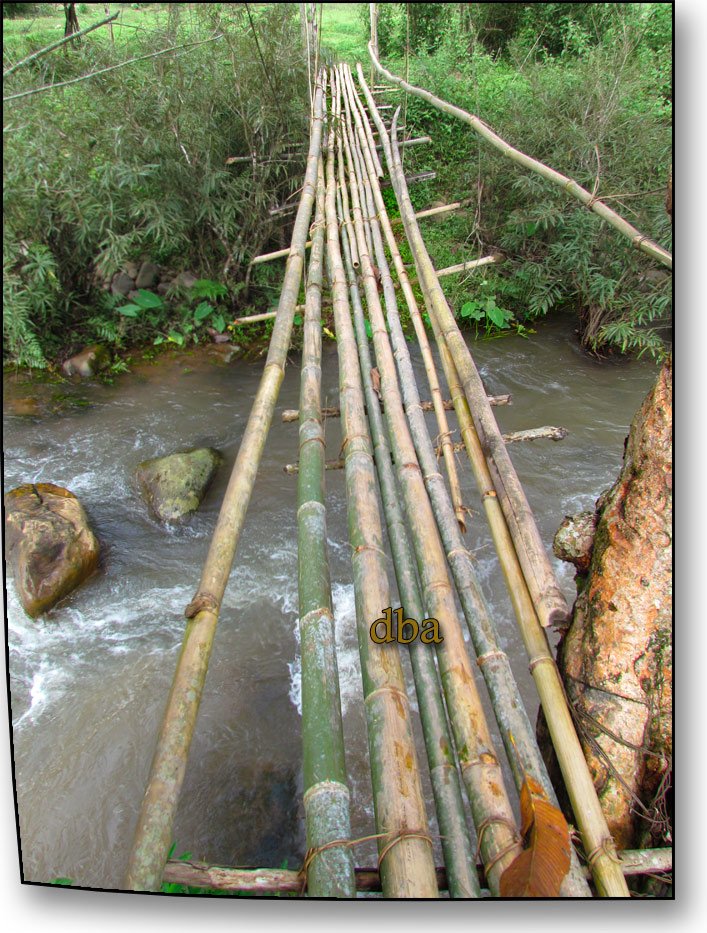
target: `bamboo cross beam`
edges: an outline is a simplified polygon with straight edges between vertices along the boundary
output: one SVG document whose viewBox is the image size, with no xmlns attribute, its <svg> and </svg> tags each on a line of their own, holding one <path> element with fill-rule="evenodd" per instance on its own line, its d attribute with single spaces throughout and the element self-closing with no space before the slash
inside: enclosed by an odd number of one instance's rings
<svg viewBox="0 0 707 933">
<path fill-rule="evenodd" d="M 278 250 L 266 254 L 262 254 L 255 257 L 249 262 L 251 266 L 271 261 L 289 256 L 290 252 L 290 247 Z M 312 244 L 311 239 L 304 244 L 306 249 L 310 248 Z"/>
<path fill-rule="evenodd" d="M 629 239 L 636 248 L 672 269 L 672 254 L 644 235 L 597 197 L 572 179 L 515 148 L 499 136 L 478 117 L 437 97 L 430 92 L 412 85 L 388 71 L 381 65 L 373 48 L 369 43 L 369 53 L 376 70 L 396 85 L 410 93 L 430 103 L 441 111 L 454 116 L 470 125 L 476 133 L 517 164 L 533 171 L 566 191 L 607 222 L 620 233 Z"/>
<path fill-rule="evenodd" d="M 427 144 L 433 142 L 430 136 L 423 136 L 421 137 L 409 138 L 401 141 L 401 146 L 406 147 Z M 383 143 L 376 143 L 376 149 L 378 150 L 383 148 Z"/>
<path fill-rule="evenodd" d="M 164 879 L 167 883 L 245 893 L 287 893 L 302 894 L 302 872 L 293 869 L 271 868 L 256 868 L 221 866 L 193 860 L 168 860 L 165 870 Z M 672 848 L 622 850 L 617 853 L 620 860 L 622 873 L 627 877 L 651 874 L 663 874 L 673 872 L 673 852 Z M 356 890 L 360 892 L 381 892 L 380 872 L 373 867 L 355 867 Z M 447 871 L 439 865 L 435 870 L 440 891 L 448 890 Z M 477 870 L 483 882 L 483 866 L 479 863 Z M 585 865 L 584 872 L 586 877 L 591 878 L 591 870 Z"/>
<path fill-rule="evenodd" d="M 415 213 L 416 219 L 421 219 L 457 210 L 469 205 L 472 199 L 464 199 L 464 200 L 453 202 L 449 204 L 443 205 L 422 210 Z M 402 223 L 401 218 L 392 218 L 393 222 L 397 222 Z"/>
<path fill-rule="evenodd" d="M 435 270 L 438 277 L 451 275 L 461 272 L 467 271 L 487 265 L 492 264 L 497 264 L 503 261 L 503 257 L 499 254 L 494 254 L 485 257 L 460 263 L 446 268 Z"/>
<path fill-rule="evenodd" d="M 325 72 L 317 80 L 311 126 L 310 143 L 304 182 L 292 237 L 293 246 L 286 267 L 277 316 L 263 373 L 241 442 L 213 535 L 196 596 L 184 612 L 188 620 L 141 807 L 124 884 L 128 890 L 160 891 L 165 866 L 173 840 L 173 824 L 207 672 L 221 604 L 232 566 L 283 377 L 304 262 L 304 247 L 309 229 L 321 150 Z"/>
<path fill-rule="evenodd" d="M 557 442 L 567 437 L 569 432 L 564 427 L 552 426 L 545 426 L 537 428 L 510 432 L 501 436 L 507 444 L 513 443 L 533 441 L 540 439 L 547 439 Z M 344 468 L 344 461 L 340 459 L 325 460 L 325 470 L 339 470 Z M 300 470 L 300 464 L 296 462 L 287 464 L 283 468 L 283 472 L 289 475 L 297 475 Z M 467 446 L 463 441 L 452 444 L 452 449 L 455 453 L 464 452 Z M 434 450 L 437 458 L 443 454 L 442 446 L 436 446 Z"/>
<path fill-rule="evenodd" d="M 509 393 L 504 395 L 488 396 L 489 404 L 496 406 L 508 405 L 512 404 L 512 397 Z M 299 417 L 299 410 L 295 409 L 284 409 L 281 416 L 282 421 L 286 423 L 298 421 Z M 336 407 L 327 407 L 322 409 L 322 415 L 326 418 L 336 418 L 340 417 L 340 408 Z M 434 405 L 433 401 L 423 400 L 419 403 L 422 411 L 430 412 L 434 410 Z M 445 411 L 450 411 L 454 410 L 454 402 L 450 399 L 443 399 L 442 404 Z M 380 408 L 384 409 L 383 403 L 379 401 Z"/>
<path fill-rule="evenodd" d="M 412 175 L 406 176 L 406 182 L 409 184 L 413 184 L 433 180 L 437 177 L 437 173 L 434 171 L 426 171 L 418 173 Z M 384 188 L 392 187 L 392 182 L 388 179 L 382 182 L 381 187 Z"/>
</svg>

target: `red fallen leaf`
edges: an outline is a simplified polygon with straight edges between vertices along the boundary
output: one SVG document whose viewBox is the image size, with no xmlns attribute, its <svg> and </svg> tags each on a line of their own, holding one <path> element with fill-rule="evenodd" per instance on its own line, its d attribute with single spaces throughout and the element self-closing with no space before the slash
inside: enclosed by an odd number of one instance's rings
<svg viewBox="0 0 707 933">
<path fill-rule="evenodd" d="M 520 795 L 523 837 L 527 840 L 527 847 L 506 869 L 500 879 L 500 895 L 504 897 L 560 897 L 560 885 L 570 868 L 570 837 L 569 828 L 561 811 L 552 805 L 542 787 L 530 777 L 526 777 Z"/>
</svg>

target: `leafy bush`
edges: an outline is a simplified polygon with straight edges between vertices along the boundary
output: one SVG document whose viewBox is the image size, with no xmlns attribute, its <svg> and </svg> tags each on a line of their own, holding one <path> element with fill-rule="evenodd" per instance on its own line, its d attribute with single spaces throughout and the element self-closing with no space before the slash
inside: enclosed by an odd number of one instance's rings
<svg viewBox="0 0 707 933">
<path fill-rule="evenodd" d="M 42 57 L 5 80 L 6 95 L 82 75 L 137 56 L 222 35 L 218 40 L 136 63 L 68 87 L 8 102 L 5 107 L 4 249 L 5 289 L 5 355 L 17 363 L 40 365 L 60 348 L 101 331 L 120 337 L 121 323 L 113 304 L 99 288 L 100 281 L 142 255 L 175 270 L 190 268 L 211 280 L 241 280 L 251 256 L 267 248 L 284 223 L 267 212 L 298 189 L 304 169 L 302 141 L 307 139 L 308 93 L 295 4 L 262 6 L 253 15 L 260 53 L 249 22 L 237 4 L 207 4 L 186 8 L 174 4 L 153 27 L 131 30 L 131 39 L 111 45 L 106 35 L 95 33 L 79 47 Z M 39 271 L 29 260 L 42 255 L 46 274 L 37 291 Z M 13 60 L 30 51 L 14 47 Z"/>
</svg>

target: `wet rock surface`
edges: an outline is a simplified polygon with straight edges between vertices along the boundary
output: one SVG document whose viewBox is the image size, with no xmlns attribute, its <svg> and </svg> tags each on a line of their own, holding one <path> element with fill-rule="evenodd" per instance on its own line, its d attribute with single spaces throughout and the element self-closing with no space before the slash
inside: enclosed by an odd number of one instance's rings
<svg viewBox="0 0 707 933">
<path fill-rule="evenodd" d="M 100 548 L 98 541 L 90 527 L 86 513 L 75 495 L 65 488 L 48 483 L 24 484 L 5 495 L 7 558 L 18 595 L 26 612 L 34 618 L 46 612 L 83 582 L 97 568 Z"/>
<path fill-rule="evenodd" d="M 163 523 L 177 522 L 197 510 L 223 459 L 220 453 L 212 448 L 197 448 L 145 461 L 139 464 L 135 476 L 140 493 L 154 515 Z"/>
</svg>

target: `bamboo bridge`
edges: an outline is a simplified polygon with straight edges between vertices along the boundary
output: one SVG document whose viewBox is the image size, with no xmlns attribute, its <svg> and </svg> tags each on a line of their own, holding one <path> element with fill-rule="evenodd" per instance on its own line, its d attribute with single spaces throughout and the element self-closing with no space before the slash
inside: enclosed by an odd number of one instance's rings
<svg viewBox="0 0 707 933">
<path fill-rule="evenodd" d="M 660 853 L 617 853 L 588 769 L 545 629 L 568 620 L 569 611 L 502 437 L 476 366 L 448 304 L 423 239 L 415 213 L 401 162 L 401 145 L 424 143 L 426 139 L 399 139 L 399 107 L 387 126 L 380 114 L 394 108 L 376 102 L 400 86 L 452 111 L 457 110 L 385 71 L 370 46 L 373 63 L 391 84 L 369 86 L 359 64 L 356 79 L 347 64 L 320 70 L 313 90 L 309 152 L 290 248 L 253 261 L 288 257 L 267 358 L 194 599 L 186 609 L 187 625 L 141 809 L 125 883 L 131 890 L 158 891 L 165 880 L 253 893 L 288 892 L 311 897 L 353 898 L 365 890 L 380 890 L 388 898 L 563 896 L 628 897 L 625 874 L 659 869 Z M 304 793 L 307 851 L 301 870 L 251 869 L 169 861 L 173 825 L 219 614 L 281 384 L 303 275 L 306 281 L 299 417 L 298 531 Z M 326 539 L 325 438 L 321 399 L 322 295 L 325 266 L 331 289 L 338 355 L 342 448 L 375 820 L 368 838 L 378 842 L 378 866 L 370 869 L 356 865 L 357 839 L 352 838 Z M 575 832 L 566 824 L 464 538 L 465 517 L 447 412 L 452 406 L 488 523 L 574 816 Z M 371 638 L 371 626 L 392 604 L 396 588 L 406 619 L 437 621 L 441 638 L 417 639 L 408 646 L 414 684 L 405 683 L 399 645 Z M 443 373 L 438 374 L 428 335 L 381 191 L 386 177 L 393 188 Z M 641 249 L 669 265 L 670 256 L 573 182 L 543 165 L 542 172 L 603 216 Z M 420 346 L 428 385 L 418 388 L 399 315 L 399 303 L 405 302 Z M 421 769 L 429 769 L 444 866 L 435 865 L 433 838 L 421 784 Z M 441 449 L 436 450 L 425 421 L 422 396 L 430 395 Z M 416 748 L 409 690 L 415 690 L 425 745 Z M 479 121 L 475 129 L 513 158 L 519 154 Z M 480 691 L 488 695 L 502 746 L 494 742 Z M 396 583 L 388 579 L 384 527 L 391 545 Z M 501 764 L 504 755 L 514 786 L 507 786 Z M 481 257 L 462 266 L 496 261 L 496 257 Z M 443 379 L 453 403 L 444 405 Z"/>
</svg>

